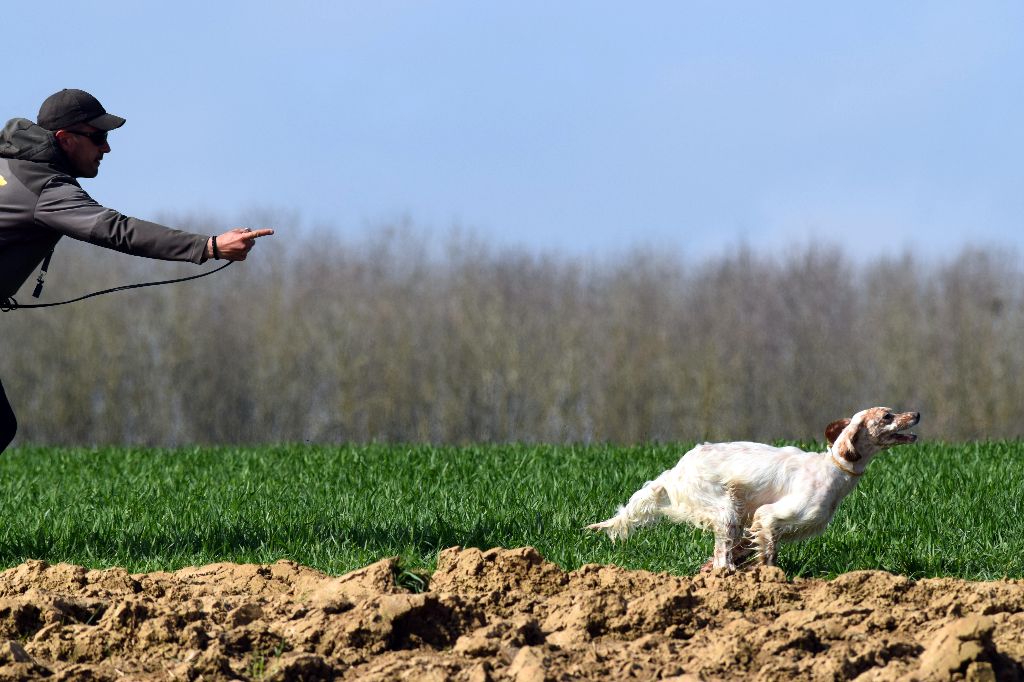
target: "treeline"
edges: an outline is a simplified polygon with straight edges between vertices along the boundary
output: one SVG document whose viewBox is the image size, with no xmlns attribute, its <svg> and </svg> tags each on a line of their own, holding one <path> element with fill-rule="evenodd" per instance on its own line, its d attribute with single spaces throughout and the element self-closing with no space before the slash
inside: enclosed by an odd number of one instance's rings
<svg viewBox="0 0 1024 682">
<path fill-rule="evenodd" d="M 807 248 L 778 259 L 743 250 L 695 265 L 675 256 L 639 251 L 595 262 L 491 248 L 471 235 L 454 233 L 439 239 L 399 227 L 381 230 L 365 241 L 347 242 L 328 231 L 280 232 L 259 244 L 250 260 L 196 282 L 119 293 L 60 308 L 0 315 L 0 376 L 20 418 L 19 443 L 179 445 L 195 443 L 360 442 L 603 442 L 820 439 L 825 423 L 875 404 L 922 411 L 921 435 L 929 440 L 1021 437 L 1024 400 L 1024 274 L 1018 256 L 997 250 L 965 251 L 941 263 L 924 263 L 910 255 L 853 263 L 840 248 Z M 114 285 L 197 273 L 195 266 L 146 261 L 63 240 L 51 265 L 45 300 L 59 299 Z M 178 220 L 184 228 L 208 233 L 199 220 Z M 28 303 L 31 282 L 17 298 Z"/>
</svg>

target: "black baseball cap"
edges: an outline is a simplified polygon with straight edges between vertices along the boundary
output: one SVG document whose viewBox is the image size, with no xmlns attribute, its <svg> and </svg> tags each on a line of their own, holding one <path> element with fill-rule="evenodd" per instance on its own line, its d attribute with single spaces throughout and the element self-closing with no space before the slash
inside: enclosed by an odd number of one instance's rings
<svg viewBox="0 0 1024 682">
<path fill-rule="evenodd" d="M 75 89 L 63 89 L 47 98 L 40 107 L 37 123 L 43 128 L 53 131 L 67 128 L 78 123 L 86 123 L 104 131 L 109 131 L 120 127 L 125 123 L 125 119 L 108 113 L 96 98 L 83 90 Z"/>
</svg>

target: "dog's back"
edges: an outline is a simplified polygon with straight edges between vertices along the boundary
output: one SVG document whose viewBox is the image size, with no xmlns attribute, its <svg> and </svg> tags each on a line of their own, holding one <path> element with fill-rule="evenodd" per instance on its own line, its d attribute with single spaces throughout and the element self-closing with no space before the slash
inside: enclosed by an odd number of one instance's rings
<svg viewBox="0 0 1024 682">
<path fill-rule="evenodd" d="M 713 529 L 726 507 L 739 514 L 742 521 L 747 521 L 756 507 L 773 502 L 803 483 L 807 470 L 808 459 L 815 455 L 791 446 L 779 447 L 753 442 L 738 441 L 719 443 L 706 443 L 689 450 L 673 468 L 662 473 L 654 482 L 664 488 L 668 503 L 661 508 L 662 513 L 672 521 L 692 523 L 701 527 Z"/>
</svg>

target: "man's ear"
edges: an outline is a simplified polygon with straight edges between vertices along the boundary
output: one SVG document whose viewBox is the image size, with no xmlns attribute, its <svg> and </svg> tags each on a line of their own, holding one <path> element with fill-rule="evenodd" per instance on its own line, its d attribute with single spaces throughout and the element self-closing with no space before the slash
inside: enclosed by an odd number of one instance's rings
<svg viewBox="0 0 1024 682">
<path fill-rule="evenodd" d="M 54 134 L 59 149 L 67 153 L 68 148 L 71 143 L 70 138 L 74 136 L 64 130 L 57 130 Z"/>
<path fill-rule="evenodd" d="M 831 422 L 825 429 L 825 437 L 829 448 L 831 448 L 833 444 L 843 430 L 849 425 L 851 420 L 847 418 L 842 419 Z"/>
</svg>

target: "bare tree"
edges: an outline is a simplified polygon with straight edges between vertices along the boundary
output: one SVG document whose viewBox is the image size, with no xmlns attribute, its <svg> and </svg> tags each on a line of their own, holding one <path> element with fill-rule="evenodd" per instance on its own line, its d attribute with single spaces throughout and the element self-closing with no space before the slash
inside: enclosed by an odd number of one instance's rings
<svg viewBox="0 0 1024 682">
<path fill-rule="evenodd" d="M 931 439 L 1000 438 L 1021 436 L 1024 358 L 1024 277 L 1018 256 L 1002 251 L 965 251 L 947 262 L 923 264 L 910 255 L 858 264 L 846 261 L 838 248 L 809 247 L 782 258 L 763 257 L 749 249 L 696 264 L 671 254 L 638 250 L 602 262 L 498 249 L 463 231 L 437 238 L 400 223 L 361 241 L 343 240 L 332 231 L 304 231 L 260 248 L 249 261 L 200 282 L 116 294 L 63 308 L 7 313 L 0 328 L 0 375 L 20 417 L 20 443 L 177 445 L 181 444 L 368 441 L 465 443 L 502 441 L 619 442 L 738 439 L 819 438 L 822 425 L 872 403 L 923 411 L 922 431 Z M 152 263 L 62 242 L 52 265 L 47 295 L 58 298 L 121 283 L 194 273 L 177 264 Z M 174 221 L 198 232 L 207 221 L 195 215 Z M 247 224 L 273 223 L 275 216 L 247 216 Z"/>
</svg>

